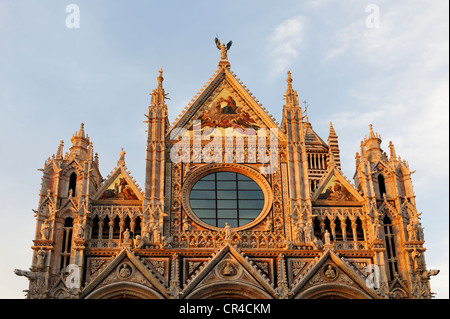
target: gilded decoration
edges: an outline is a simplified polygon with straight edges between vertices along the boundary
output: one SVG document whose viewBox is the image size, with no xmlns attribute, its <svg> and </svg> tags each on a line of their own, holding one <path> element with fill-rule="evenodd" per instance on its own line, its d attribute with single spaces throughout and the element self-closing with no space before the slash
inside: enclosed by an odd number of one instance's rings
<svg viewBox="0 0 450 319">
<path fill-rule="evenodd" d="M 238 133 L 245 135 L 256 135 L 260 125 L 255 119 L 250 110 L 245 104 L 243 100 L 239 97 L 226 81 L 223 81 L 206 102 L 202 106 L 197 113 L 191 120 L 191 125 L 186 129 L 191 130 L 194 128 L 192 121 L 200 121 L 202 134 L 207 135 L 211 133 L 215 129 L 225 129 L 229 128 L 233 129 Z"/>
<path fill-rule="evenodd" d="M 128 183 L 125 177 L 123 177 L 121 173 L 117 177 L 104 192 L 99 199 L 101 200 L 108 199 L 134 200 L 138 199 L 131 187 Z"/>
<path fill-rule="evenodd" d="M 332 178 L 331 178 L 323 189 L 321 193 L 318 198 L 319 200 L 340 201 L 357 201 L 354 197 L 347 189 L 336 177 L 337 176 L 332 176 Z"/>
</svg>

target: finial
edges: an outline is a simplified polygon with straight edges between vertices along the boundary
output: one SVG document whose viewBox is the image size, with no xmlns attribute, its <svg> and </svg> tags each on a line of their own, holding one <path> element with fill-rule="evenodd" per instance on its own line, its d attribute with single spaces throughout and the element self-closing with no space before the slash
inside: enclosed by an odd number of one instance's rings
<svg viewBox="0 0 450 319">
<path fill-rule="evenodd" d="M 287 81 L 288 85 L 291 85 L 292 84 L 292 80 L 291 73 L 288 69 L 287 74 Z"/>
<path fill-rule="evenodd" d="M 164 81 L 163 75 L 162 77 L 163 72 L 162 68 L 160 68 L 158 78 L 157 77 L 158 81 L 158 87 L 162 87 L 163 79 Z"/>
<path fill-rule="evenodd" d="M 77 135 L 79 137 L 84 137 L 84 123 L 81 123 L 80 129 Z"/>
<path fill-rule="evenodd" d="M 58 158 L 62 159 L 63 151 L 64 142 L 65 141 L 61 140 L 59 146 L 58 145 L 57 158 Z"/>
<path fill-rule="evenodd" d="M 389 141 L 390 155 L 390 159 L 392 160 L 396 160 L 397 158 L 394 145 L 393 145 L 392 141 Z"/>
<path fill-rule="evenodd" d="M 298 107 L 299 105 L 298 97 L 297 93 L 292 87 L 292 81 L 291 72 L 289 71 L 287 71 L 287 88 L 285 96 L 284 94 L 284 98 L 286 101 L 286 107 Z"/>
<path fill-rule="evenodd" d="M 373 128 L 372 124 L 369 124 L 369 139 L 376 138 L 376 137 L 373 131 Z"/>
</svg>

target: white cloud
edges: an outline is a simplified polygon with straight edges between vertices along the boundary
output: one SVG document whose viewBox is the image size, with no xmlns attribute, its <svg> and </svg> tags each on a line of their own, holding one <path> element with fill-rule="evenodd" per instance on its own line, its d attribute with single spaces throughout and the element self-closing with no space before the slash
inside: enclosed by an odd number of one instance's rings
<svg viewBox="0 0 450 319">
<path fill-rule="evenodd" d="M 408 1 L 380 2 L 380 28 L 369 29 L 365 24 L 365 13 L 362 9 L 360 18 L 335 31 L 333 43 L 329 51 L 324 54 L 323 59 L 326 65 L 332 65 L 350 61 L 366 71 L 364 77 L 354 84 L 347 92 L 353 99 L 349 108 L 357 111 L 344 113 L 340 110 L 330 116 L 336 129 L 341 128 L 340 136 L 352 135 L 360 131 L 368 132 L 367 125 L 371 123 L 376 131 L 382 135 L 384 151 L 391 139 L 394 144 L 398 155 L 409 162 L 410 170 L 417 170 L 413 177 L 414 190 L 417 197 L 418 210 L 424 212 L 423 218 L 425 223 L 429 223 L 425 235 L 429 247 L 427 263 L 441 269 L 441 273 L 433 279 L 432 290 L 438 293 L 437 298 L 448 298 L 448 259 L 444 262 L 436 248 L 436 243 L 441 243 L 443 238 L 448 237 L 448 230 L 442 229 L 439 223 L 432 223 L 433 219 L 448 223 L 448 196 L 449 154 L 449 104 L 448 55 L 449 51 L 448 32 L 448 2 Z M 353 160 L 354 154 L 359 148 L 355 145 L 353 154 L 341 154 L 341 161 L 347 163 Z M 435 203 L 435 198 L 444 198 L 439 203 Z M 448 239 L 443 246 L 448 247 Z M 354 166 L 348 166 L 353 170 Z"/>
<path fill-rule="evenodd" d="M 282 72 L 286 71 L 292 60 L 298 56 L 301 44 L 303 43 L 305 19 L 302 15 L 298 15 L 283 22 L 274 28 L 268 39 L 269 53 L 272 62 L 271 71 L 271 75 L 276 75 Z"/>
</svg>

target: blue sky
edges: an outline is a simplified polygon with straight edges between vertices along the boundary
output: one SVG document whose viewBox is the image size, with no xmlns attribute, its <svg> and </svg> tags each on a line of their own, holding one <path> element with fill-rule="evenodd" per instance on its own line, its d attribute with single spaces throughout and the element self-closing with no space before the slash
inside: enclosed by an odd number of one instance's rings
<svg viewBox="0 0 450 319">
<path fill-rule="evenodd" d="M 31 247 L 35 229 L 32 209 L 37 209 L 42 169 L 46 159 L 56 152 L 60 139 L 65 141 L 65 152 L 71 145 L 70 138 L 83 122 L 99 157 L 101 174 L 106 177 L 115 166 L 121 147 L 125 148 L 127 166 L 139 185 L 143 186 L 145 154 L 145 114 L 150 101 L 149 93 L 157 86 L 158 69 L 164 69 L 164 86 L 169 95 L 169 116 L 171 123 L 207 81 L 216 69 L 220 55 L 213 41 L 217 33 L 222 42 L 234 41 L 228 55 L 232 69 L 269 112 L 280 122 L 287 69 L 292 72 L 293 84 L 301 100 L 309 102 L 308 117 L 317 133 L 326 141 L 330 120 L 338 134 L 343 172 L 351 180 L 355 167 L 354 156 L 371 123 L 382 138 L 384 151 L 392 139 L 398 155 L 409 162 L 418 206 L 424 227 L 427 267 L 442 270 L 431 282 L 437 298 L 448 298 L 448 213 L 449 121 L 448 75 L 449 33 L 448 1 L 405 1 L 357 0 L 255 1 L 62 1 L 0 0 L 0 137 L 2 180 L 0 188 L 1 218 L 0 298 L 24 298 L 22 290 L 28 287 L 26 278 L 14 276 L 13 268 L 28 269 L 31 264 Z M 73 3 L 80 8 L 80 28 L 66 28 L 66 7 Z M 379 9 L 379 26 L 371 29 L 366 21 L 373 11 L 365 12 L 370 4 Z"/>
</svg>

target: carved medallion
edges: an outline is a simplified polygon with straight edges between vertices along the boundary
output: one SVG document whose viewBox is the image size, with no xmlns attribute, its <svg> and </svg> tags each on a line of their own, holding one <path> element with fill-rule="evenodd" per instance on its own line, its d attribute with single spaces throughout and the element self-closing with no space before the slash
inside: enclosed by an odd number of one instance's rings
<svg viewBox="0 0 450 319">
<path fill-rule="evenodd" d="M 131 276 L 131 275 L 133 271 L 132 267 L 127 263 L 122 263 L 118 268 L 117 273 L 120 278 L 125 279 Z"/>
<path fill-rule="evenodd" d="M 220 261 L 215 270 L 217 276 L 222 279 L 229 280 L 234 280 L 241 276 L 242 272 L 242 268 L 240 267 L 238 263 L 231 259 L 225 259 L 225 260 Z"/>
<path fill-rule="evenodd" d="M 325 266 L 323 271 L 325 272 L 323 274 L 326 280 L 332 281 L 336 279 L 338 275 L 337 272 L 337 270 L 333 265 L 329 264 Z"/>
</svg>

